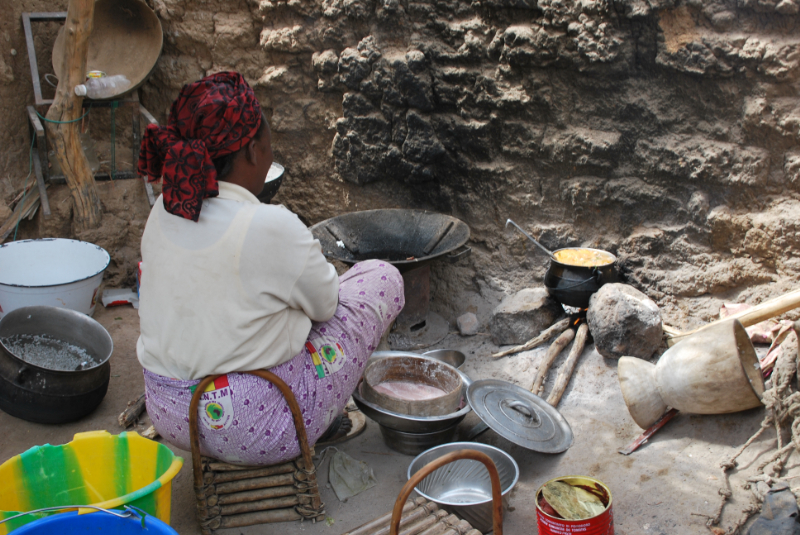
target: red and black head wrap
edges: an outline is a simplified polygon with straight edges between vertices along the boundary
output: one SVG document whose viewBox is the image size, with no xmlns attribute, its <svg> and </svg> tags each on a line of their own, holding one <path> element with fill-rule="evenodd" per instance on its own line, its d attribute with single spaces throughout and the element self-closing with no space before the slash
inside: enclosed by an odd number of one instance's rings
<svg viewBox="0 0 800 535">
<path fill-rule="evenodd" d="M 262 121 L 261 109 L 252 89 L 240 74 L 233 72 L 221 72 L 184 86 L 172 106 L 166 127 L 148 125 L 142 141 L 138 169 L 141 175 L 147 175 L 151 182 L 163 176 L 163 198 L 166 211 L 197 222 L 203 199 L 219 195 L 216 170 L 212 160 L 238 151 L 254 137 Z"/>
</svg>

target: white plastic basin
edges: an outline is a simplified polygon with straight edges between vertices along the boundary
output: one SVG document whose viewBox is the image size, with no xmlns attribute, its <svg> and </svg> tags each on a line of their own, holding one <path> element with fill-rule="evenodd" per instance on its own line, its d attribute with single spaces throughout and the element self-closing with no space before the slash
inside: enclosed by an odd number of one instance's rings
<svg viewBox="0 0 800 535">
<path fill-rule="evenodd" d="M 42 305 L 68 308 L 90 315 L 94 313 L 98 288 L 102 282 L 103 274 L 110 262 L 110 256 L 106 250 L 94 244 L 68 239 L 47 238 L 12 242 L 0 245 L 0 318 L 12 310 L 25 306 Z"/>
</svg>

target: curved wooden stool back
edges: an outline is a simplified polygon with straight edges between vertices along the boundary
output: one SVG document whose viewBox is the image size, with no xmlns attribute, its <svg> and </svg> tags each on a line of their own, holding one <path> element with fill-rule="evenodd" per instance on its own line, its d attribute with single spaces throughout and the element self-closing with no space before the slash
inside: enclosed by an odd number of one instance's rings
<svg viewBox="0 0 800 535">
<path fill-rule="evenodd" d="M 393 509 L 389 535 L 398 535 L 400 521 L 407 498 L 417 485 L 422 480 L 435 470 L 456 460 L 467 459 L 475 460 L 484 464 L 489 472 L 492 490 L 493 535 L 502 535 L 502 510 L 503 506 L 499 474 L 494 463 L 489 456 L 476 450 L 464 449 L 447 454 L 429 463 L 413 475 L 401 490 Z"/>
<path fill-rule="evenodd" d="M 220 376 L 208 376 L 198 384 L 191 399 L 189 420 L 194 486 L 197 502 L 197 512 L 202 534 L 209 535 L 216 529 L 307 519 L 314 521 L 324 519 L 325 512 L 317 484 L 314 464 L 301 411 L 294 395 L 288 385 L 274 373 L 264 370 L 242 372 L 259 377 L 275 385 L 282 393 L 292 413 L 301 453 L 296 459 L 278 465 L 252 467 L 233 465 L 201 456 L 198 425 L 198 409 L 201 396 L 208 385 Z"/>
</svg>

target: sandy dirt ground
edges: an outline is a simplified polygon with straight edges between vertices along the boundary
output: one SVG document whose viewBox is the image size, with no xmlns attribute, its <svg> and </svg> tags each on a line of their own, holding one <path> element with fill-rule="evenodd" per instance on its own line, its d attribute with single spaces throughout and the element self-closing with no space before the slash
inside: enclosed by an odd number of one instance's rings
<svg viewBox="0 0 800 535">
<path fill-rule="evenodd" d="M 552 477 L 575 474 L 590 475 L 606 483 L 611 490 L 616 534 L 671 534 L 707 533 L 704 518 L 690 515 L 694 512 L 712 514 L 718 503 L 717 491 L 722 481 L 718 462 L 732 453 L 760 426 L 763 408 L 726 416 L 694 416 L 681 413 L 647 444 L 629 457 L 616 453 L 641 432 L 629 415 L 618 386 L 616 362 L 602 358 L 589 344 L 559 407 L 576 435 L 571 449 L 560 455 L 539 454 L 514 445 L 489 430 L 476 439 L 508 451 L 520 466 L 521 474 L 504 521 L 507 534 L 537 533 L 534 500 L 537 488 Z M 0 412 L 0 462 L 39 444 L 68 442 L 76 432 L 104 429 L 118 434 L 117 416 L 143 389 L 143 377 L 134 351 L 138 328 L 138 313 L 129 306 L 104 309 L 99 304 L 94 318 L 107 328 L 114 341 L 110 388 L 103 402 L 92 415 L 68 425 L 41 425 L 29 423 Z M 357 459 L 365 461 L 373 468 L 378 486 L 341 504 L 328 486 L 328 460 L 319 465 L 319 481 L 329 520 L 321 523 L 294 523 L 226 530 L 219 532 L 244 535 L 260 533 L 339 535 L 390 510 L 405 480 L 411 457 L 397 453 L 385 446 L 376 423 L 368 420 L 368 428 L 362 435 L 337 447 Z M 435 347 L 459 349 L 468 355 L 463 369 L 472 379 L 498 378 L 529 387 L 545 351 L 544 347 L 499 360 L 489 357 L 496 348 L 485 334 L 467 338 L 452 333 Z M 171 448 L 187 461 L 173 484 L 172 526 L 183 535 L 200 533 L 195 517 L 189 452 Z M 733 476 L 734 500 L 722 520 L 725 528 L 738 518 L 739 511 L 750 502 L 748 494 L 741 486 L 742 475 Z M 756 443 L 741 459 L 739 470 L 752 471 L 775 441 L 773 434 Z M 459 433 L 466 433 L 478 420 L 472 412 L 460 425 Z M 796 458 L 789 459 L 789 474 L 800 473 Z M 143 431 L 150 423 L 146 417 L 134 430 Z M 549 392 L 555 375 L 551 373 L 545 392 Z M 563 357 L 554 364 L 557 369 Z"/>
</svg>

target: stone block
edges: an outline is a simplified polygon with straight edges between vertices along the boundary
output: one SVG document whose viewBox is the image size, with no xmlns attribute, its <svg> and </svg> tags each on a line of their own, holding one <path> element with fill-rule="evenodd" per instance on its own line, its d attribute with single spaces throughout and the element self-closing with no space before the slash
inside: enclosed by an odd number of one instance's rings
<svg viewBox="0 0 800 535">
<path fill-rule="evenodd" d="M 551 298 L 544 288 L 524 289 L 511 296 L 507 296 L 493 312 L 489 327 L 494 343 L 498 345 L 521 344 L 536 336 L 543 330 L 552 325 L 563 313 L 563 309 L 558 302 Z"/>
<path fill-rule="evenodd" d="M 603 356 L 609 358 L 618 358 L 624 356 L 631 356 L 646 359 L 653 355 L 661 343 L 662 337 L 662 321 L 658 306 L 642 292 L 628 285 L 620 283 L 605 284 L 591 297 L 587 314 L 587 320 L 597 351 Z"/>
<path fill-rule="evenodd" d="M 472 336 L 478 333 L 479 323 L 477 317 L 474 313 L 469 312 L 462 315 L 457 318 L 457 324 L 459 331 L 462 336 Z"/>
</svg>

